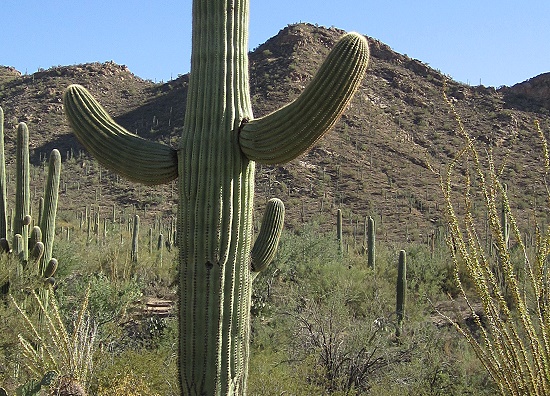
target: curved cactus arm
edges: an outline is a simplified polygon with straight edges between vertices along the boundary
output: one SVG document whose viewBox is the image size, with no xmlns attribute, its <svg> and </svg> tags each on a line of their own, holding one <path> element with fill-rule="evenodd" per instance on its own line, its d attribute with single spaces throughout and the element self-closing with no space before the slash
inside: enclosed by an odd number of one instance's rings
<svg viewBox="0 0 550 396">
<path fill-rule="evenodd" d="M 86 89 L 79 85 L 71 85 L 66 90 L 63 99 L 65 114 L 74 133 L 87 150 L 93 154 L 101 164 L 133 181 L 148 185 L 162 184 L 174 180 L 178 175 L 177 156 L 177 151 L 171 147 L 158 143 L 149 141 L 129 132 L 116 123 Z"/>
<path fill-rule="evenodd" d="M 288 162 L 306 151 L 334 125 L 348 104 L 364 77 L 369 59 L 369 50 L 366 38 L 356 33 L 347 33 L 336 45 L 322 65 L 314 78 L 298 98 L 286 106 L 272 113 L 244 124 L 240 129 L 239 140 L 242 152 L 251 160 L 266 164 L 272 164 Z"/>
<path fill-rule="evenodd" d="M 259 234 L 251 251 L 251 267 L 252 271 L 257 273 L 265 269 L 273 259 L 276 253 L 284 222 L 284 214 L 285 210 L 283 202 L 276 198 L 269 200 L 263 217 Z"/>
</svg>

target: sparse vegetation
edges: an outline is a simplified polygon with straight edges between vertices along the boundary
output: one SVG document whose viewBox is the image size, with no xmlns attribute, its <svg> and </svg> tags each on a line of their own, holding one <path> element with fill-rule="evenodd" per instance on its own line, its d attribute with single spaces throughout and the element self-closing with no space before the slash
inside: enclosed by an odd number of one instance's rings
<svg viewBox="0 0 550 396">
<path fill-rule="evenodd" d="M 501 363 L 485 352 L 479 340 L 495 343 L 493 323 L 487 324 L 487 308 L 476 296 L 476 281 L 469 278 L 463 252 L 483 252 L 491 263 L 506 259 L 520 282 L 519 299 L 509 287 L 503 295 L 506 307 L 498 297 L 492 311 L 511 319 L 501 322 L 508 327 L 523 320 L 513 312 L 522 301 L 536 301 L 537 287 L 529 286 L 529 273 L 522 269 L 525 262 L 543 268 L 548 253 L 544 236 L 548 226 L 546 168 L 541 162 L 540 140 L 531 123 L 539 118 L 542 132 L 549 130 L 550 120 L 546 106 L 505 88 L 497 90 L 448 82 L 449 98 L 471 132 L 471 136 L 481 153 L 491 152 L 495 177 L 488 187 L 500 205 L 502 183 L 507 183 L 506 213 L 514 215 L 509 247 L 504 249 L 493 226 L 486 231 L 481 184 L 471 160 L 457 163 L 457 182 L 450 183 L 450 196 L 459 219 L 469 210 L 482 246 L 467 245 L 465 250 L 453 250 L 459 271 L 455 273 L 445 240 L 449 230 L 444 219 L 445 197 L 439 190 L 439 177 L 465 143 L 441 92 L 445 76 L 392 50 L 371 38 L 371 64 L 368 75 L 335 132 L 315 145 L 312 151 L 284 166 L 257 166 L 256 204 L 264 207 L 267 197 L 284 196 L 287 212 L 281 246 L 271 266 L 256 279 L 253 295 L 249 395 L 405 395 L 494 395 L 504 388 L 492 365 Z M 72 138 L 61 114 L 60 94 L 72 81 L 87 85 L 131 132 L 175 146 L 183 121 L 188 75 L 162 85 L 136 78 L 124 67 L 110 63 L 58 67 L 23 77 L 9 68 L 0 75 L 0 102 L 6 111 L 6 158 L 14 157 L 15 128 L 21 120 L 40 133 L 31 137 L 31 207 L 35 214 L 47 175 L 44 159 L 54 146 L 63 158 L 54 253 L 59 262 L 53 296 L 59 308 L 59 322 L 71 336 L 76 317 L 89 285 L 88 317 L 97 327 L 92 369 L 86 382 L 88 395 L 178 395 L 177 367 L 176 273 L 173 219 L 176 199 L 175 185 L 152 189 L 126 182 L 98 165 Z M 299 24 L 291 25 L 250 54 L 253 104 L 256 117 L 267 113 L 299 94 L 341 31 Z M 25 368 L 20 334 L 28 334 L 28 324 L 9 298 L 0 296 L 0 386 L 13 396 L 17 388 L 41 380 L 40 375 Z M 398 254 L 403 248 L 407 253 L 407 304 L 402 333 L 397 339 L 396 290 Z M 29 302 L 28 317 L 34 324 L 40 310 L 31 304 L 35 280 L 23 276 L 10 285 L 16 302 Z M 363 225 L 366 215 L 376 220 L 376 266 L 370 269 L 363 251 Z M 541 334 L 546 322 L 535 322 L 534 329 L 524 328 L 517 333 L 528 356 L 524 363 L 536 362 L 535 355 L 529 355 L 528 334 Z M 139 261 L 132 261 L 132 225 L 135 214 L 140 215 Z M 12 258 L 0 255 L 0 285 L 15 272 Z M 336 239 L 336 209 L 342 209 L 342 249 Z M 8 190 L 14 191 L 15 163 L 7 161 Z M 458 334 L 438 312 L 455 320 L 467 338 Z M 532 378 L 545 373 L 526 366 L 523 372 Z M 521 378 L 516 366 L 507 366 L 509 377 Z M 149 228 L 153 228 L 154 250 L 149 251 Z M 521 357 L 503 347 L 498 350 L 521 361 Z M 464 200 L 464 185 L 469 187 L 470 200 Z M 35 339 L 26 346 L 37 352 Z M 548 368 L 543 359 L 537 367 Z M 457 287 L 455 274 L 463 281 Z M 484 163 L 483 172 L 493 169 Z"/>
</svg>

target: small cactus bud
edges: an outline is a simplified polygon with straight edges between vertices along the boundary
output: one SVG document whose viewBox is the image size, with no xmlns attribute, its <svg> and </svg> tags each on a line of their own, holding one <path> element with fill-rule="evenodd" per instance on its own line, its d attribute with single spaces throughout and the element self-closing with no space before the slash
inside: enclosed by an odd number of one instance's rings
<svg viewBox="0 0 550 396">
<path fill-rule="evenodd" d="M 36 242 L 30 254 L 30 259 L 34 262 L 38 263 L 40 260 L 44 252 L 44 244 L 40 241 Z"/>
<path fill-rule="evenodd" d="M 54 275 L 56 271 L 58 266 L 58 262 L 57 259 L 53 258 L 49 261 L 49 262 L 44 272 L 44 276 L 45 278 L 49 278 L 53 276 Z"/>
</svg>

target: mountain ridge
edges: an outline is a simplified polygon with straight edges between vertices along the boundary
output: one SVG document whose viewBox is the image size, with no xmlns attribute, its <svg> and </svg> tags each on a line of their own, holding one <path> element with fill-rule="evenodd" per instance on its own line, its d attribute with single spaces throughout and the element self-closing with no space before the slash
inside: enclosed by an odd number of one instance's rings
<svg viewBox="0 0 550 396">
<path fill-rule="evenodd" d="M 455 81 L 420 61 L 398 53 L 382 42 L 369 37 L 371 59 L 366 77 L 342 118 L 331 132 L 314 146 L 311 151 L 288 164 L 257 167 L 256 205 L 261 207 L 269 196 L 280 196 L 287 206 L 288 228 L 300 229 L 302 222 L 313 220 L 323 223 L 326 230 L 332 227 L 336 208 L 344 209 L 347 235 L 360 235 L 364 216 L 373 215 L 378 221 L 381 238 L 392 242 L 425 241 L 442 225 L 442 202 L 439 192 L 439 176 L 429 169 L 443 169 L 463 145 L 458 132 L 458 126 L 443 95 L 444 90 L 467 128 L 481 145 L 491 148 L 497 158 L 515 155 L 514 160 L 503 174 L 513 200 L 514 208 L 525 214 L 535 196 L 543 195 L 542 187 L 528 195 L 527 191 L 541 175 L 542 169 L 535 150 L 539 141 L 532 122 L 538 118 L 545 131 L 549 131 L 548 103 L 540 100 L 541 91 L 533 88 L 541 81 L 535 77 L 530 82 L 531 92 L 523 84 L 499 88 L 466 85 Z M 7 150 L 13 152 L 14 127 L 22 120 L 29 124 L 35 165 L 54 147 L 59 148 L 65 161 L 82 148 L 70 132 L 62 113 L 61 96 L 65 87 L 71 83 L 86 85 L 109 112 L 128 130 L 146 138 L 162 141 L 175 147 L 183 125 L 188 74 L 160 85 L 137 77 L 125 66 L 109 62 L 56 67 L 27 76 L 5 67 L 0 69 L 0 106 L 4 107 Z M 343 30 L 301 23 L 287 26 L 249 54 L 252 104 L 256 118 L 285 104 L 299 95 Z M 92 163 L 85 154 L 76 161 L 80 168 L 69 163 L 64 167 L 73 179 L 79 179 L 91 189 L 101 189 L 102 202 L 98 204 L 91 193 L 89 203 L 108 207 L 111 203 L 132 204 L 173 215 L 175 209 L 173 186 L 151 189 L 124 182 L 103 169 L 101 183 L 97 181 L 99 170 L 82 174 L 83 163 Z M 85 201 L 69 188 L 60 199 L 62 207 L 81 207 Z"/>
</svg>

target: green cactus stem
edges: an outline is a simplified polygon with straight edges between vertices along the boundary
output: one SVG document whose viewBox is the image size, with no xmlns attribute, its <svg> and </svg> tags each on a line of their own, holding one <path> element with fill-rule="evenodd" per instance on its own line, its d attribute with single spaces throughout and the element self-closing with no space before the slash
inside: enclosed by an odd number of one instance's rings
<svg viewBox="0 0 550 396">
<path fill-rule="evenodd" d="M 41 215 L 42 216 L 44 205 L 44 197 L 40 197 L 39 199 L 38 208 L 38 224 L 41 224 L 42 219 Z"/>
<path fill-rule="evenodd" d="M 35 246 L 37 242 L 42 241 L 42 231 L 39 226 L 34 226 L 31 231 L 29 237 L 29 242 L 28 246 L 31 251 Z"/>
<path fill-rule="evenodd" d="M 148 232 L 149 246 L 149 254 L 152 255 L 153 253 L 153 229 L 154 228 L 150 227 Z"/>
<path fill-rule="evenodd" d="M 72 98 L 64 101 L 64 109 L 79 140 L 91 153 L 95 155 L 101 164 L 133 181 L 148 185 L 161 184 L 167 183 L 177 177 L 177 155 L 175 150 L 167 146 L 153 142 L 148 141 L 133 134 L 116 124 L 96 100 L 85 91 L 76 86 L 70 86 L 65 98 Z M 86 131 L 89 127 L 102 132 L 99 136 L 83 133 L 79 135 L 78 131 Z M 80 116 L 86 113 L 86 117 Z"/>
<path fill-rule="evenodd" d="M 16 151 L 16 186 L 15 209 L 13 224 L 13 234 L 20 234 L 22 238 L 21 257 L 23 261 L 27 261 L 28 257 L 28 226 L 30 223 L 27 218 L 30 212 L 30 174 L 29 151 L 29 134 L 27 126 L 23 123 L 20 123 L 17 128 Z"/>
<path fill-rule="evenodd" d="M 364 77 L 369 55 L 365 49 L 367 45 L 364 37 L 354 33 L 350 33 L 341 38 L 326 59 L 314 78 L 300 96 L 293 102 L 277 111 L 244 124 L 239 135 L 239 140 L 242 150 L 249 159 L 266 164 L 275 164 L 290 161 L 306 151 L 334 125 L 348 104 Z"/>
<path fill-rule="evenodd" d="M 40 241 L 39 241 L 34 244 L 34 245 L 32 249 L 29 254 L 29 258 L 33 263 L 38 265 L 44 254 L 45 248 L 44 244 Z M 42 274 L 42 273 L 39 268 L 39 273 Z"/>
<path fill-rule="evenodd" d="M 52 258 L 55 233 L 55 225 L 58 202 L 58 194 L 60 181 L 61 165 L 61 157 L 60 153 L 57 149 L 53 149 L 50 155 L 48 173 L 44 198 L 44 202 L 41 217 L 40 228 L 42 232 L 42 239 L 45 249 L 40 266 L 41 275 Z"/>
<path fill-rule="evenodd" d="M 138 252 L 139 232 L 140 218 L 138 214 L 134 215 L 133 230 L 132 238 L 131 253 L 131 260 L 134 264 L 138 262 Z"/>
<path fill-rule="evenodd" d="M 251 264 L 252 217 L 255 163 L 283 163 L 299 156 L 326 133 L 344 110 L 365 75 L 369 53 L 366 39 L 358 34 L 348 34 L 338 43 L 304 93 L 291 104 L 265 117 L 255 120 L 252 113 L 248 72 L 248 30 L 249 0 L 194 0 L 193 7 L 192 59 L 184 126 L 178 150 L 144 140 L 119 127 L 83 87 L 73 84 L 64 94 L 64 109 L 70 125 L 78 139 L 104 166 L 143 184 L 167 183 L 177 177 L 179 194 L 177 228 L 176 232 L 179 251 L 179 380 L 182 395 L 246 395 L 249 348 L 251 291 L 253 275 Z"/>
<path fill-rule="evenodd" d="M 52 277 L 55 273 L 58 267 L 58 263 L 57 259 L 53 258 L 51 259 L 50 259 L 44 271 L 43 276 L 44 278 L 48 278 Z"/>
<path fill-rule="evenodd" d="M 8 230 L 7 225 L 7 207 L 6 176 L 5 161 L 4 138 L 4 114 L 2 109 L 0 106 L 0 239 L 3 238 L 7 239 L 7 234 Z"/>
<path fill-rule="evenodd" d="M 157 246 L 157 250 L 159 250 L 159 251 L 163 249 L 164 241 L 163 235 L 161 232 L 158 237 Z"/>
<path fill-rule="evenodd" d="M 284 221 L 284 205 L 282 201 L 276 198 L 269 200 L 262 220 L 262 224 L 257 238 L 251 251 L 251 265 L 252 271 L 257 272 L 263 271 L 269 264 L 275 256 L 279 241 L 282 232 Z"/>
<path fill-rule="evenodd" d="M 13 252 L 22 262 L 26 262 L 26 259 L 24 259 L 24 252 L 23 237 L 19 234 L 15 234 L 13 238 L 13 246 L 12 250 Z"/>
<path fill-rule="evenodd" d="M 401 250 L 399 254 L 398 272 L 397 276 L 396 289 L 396 314 L 397 318 L 396 333 L 396 337 L 401 337 L 403 330 L 403 322 L 405 314 L 406 304 L 406 260 L 406 250 Z"/>
<path fill-rule="evenodd" d="M 370 268 L 375 269 L 375 222 L 373 218 L 369 215 L 367 222 L 368 222 L 367 231 L 367 263 Z"/>
<path fill-rule="evenodd" d="M 337 220 L 336 225 L 337 233 L 336 238 L 337 236 L 338 247 L 339 253 L 343 253 L 343 230 L 342 232 L 343 226 L 343 220 L 342 213 L 341 209 L 337 209 Z"/>
</svg>

